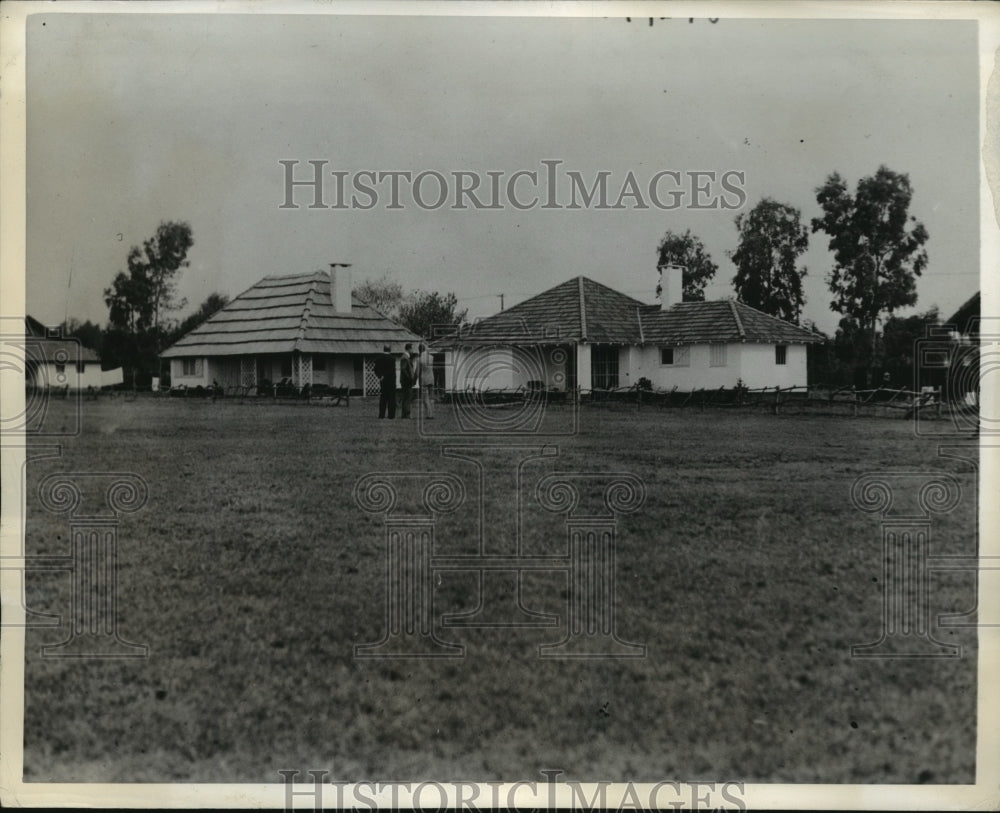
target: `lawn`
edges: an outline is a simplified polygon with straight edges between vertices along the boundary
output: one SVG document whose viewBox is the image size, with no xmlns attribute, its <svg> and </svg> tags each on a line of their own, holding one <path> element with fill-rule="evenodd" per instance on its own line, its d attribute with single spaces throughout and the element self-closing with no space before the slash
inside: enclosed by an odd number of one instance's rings
<svg viewBox="0 0 1000 813">
<path fill-rule="evenodd" d="M 25 773 L 26 781 L 279 781 L 279 769 L 328 769 L 332 778 L 354 781 L 539 779 L 539 769 L 560 768 L 568 779 L 869 783 L 972 782 L 975 770 L 976 638 L 973 629 L 934 628 L 936 638 L 963 645 L 963 658 L 929 660 L 851 659 L 850 646 L 876 640 L 880 634 L 882 561 L 880 519 L 851 506 L 850 487 L 861 473 L 887 471 L 953 471 L 965 495 L 955 511 L 934 519 L 932 553 L 974 554 L 976 518 L 972 467 L 938 455 L 936 442 L 916 436 L 906 420 L 593 406 L 583 409 L 577 435 L 517 441 L 551 445 L 559 454 L 523 465 L 524 553 L 543 554 L 566 548 L 563 517 L 543 511 L 534 500 L 534 482 L 547 472 L 627 472 L 642 478 L 647 494 L 643 508 L 617 521 L 617 627 L 621 639 L 646 645 L 645 658 L 543 661 L 537 646 L 560 640 L 560 629 L 439 629 L 440 637 L 466 646 L 464 659 L 355 659 L 354 645 L 378 640 L 384 631 L 385 577 L 382 516 L 361 511 L 351 493 L 366 472 L 453 472 L 467 484 L 466 504 L 438 522 L 435 554 L 474 552 L 481 496 L 492 543 L 509 551 L 514 480 L 497 479 L 480 492 L 472 462 L 442 456 L 442 439 L 419 436 L 413 422 L 378 421 L 372 399 L 343 408 L 143 398 L 84 403 L 81 435 L 62 441 L 62 456 L 28 466 L 27 553 L 66 553 L 69 520 L 41 509 L 36 484 L 51 472 L 132 472 L 149 483 L 149 503 L 120 520 L 118 613 L 123 638 L 150 646 L 147 659 L 75 660 L 40 657 L 40 647 L 66 638 L 66 629 L 29 629 L 26 644 Z M 435 618 L 477 606 L 476 574 L 439 571 L 434 577 Z M 523 575 L 525 605 L 565 618 L 566 577 L 556 571 Z M 975 607 L 973 574 L 933 575 L 931 601 L 935 614 Z M 69 576 L 39 572 L 28 577 L 28 605 L 32 610 L 66 613 Z M 513 452 L 486 450 L 484 466 L 510 469 Z M 54 402 L 49 420 L 70 422 L 70 403 Z M 455 424 L 446 412 L 434 424 L 441 433 Z"/>
</svg>

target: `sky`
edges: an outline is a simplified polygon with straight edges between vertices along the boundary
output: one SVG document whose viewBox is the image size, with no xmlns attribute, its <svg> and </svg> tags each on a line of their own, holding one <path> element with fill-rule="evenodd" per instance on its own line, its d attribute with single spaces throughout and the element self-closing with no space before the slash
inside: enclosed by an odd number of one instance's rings
<svg viewBox="0 0 1000 813">
<path fill-rule="evenodd" d="M 102 292 L 125 266 L 128 250 L 153 234 L 161 221 L 187 220 L 195 240 L 178 286 L 189 314 L 213 291 L 234 297 L 266 275 L 302 273 L 349 261 L 355 281 L 387 274 L 406 288 L 454 292 L 472 317 L 489 315 L 537 293 L 581 273 L 646 301 L 653 301 L 657 245 L 667 230 L 697 234 L 720 267 L 707 298 L 733 297 L 735 216 L 767 196 L 799 208 L 805 223 L 820 214 L 814 191 L 835 170 L 853 186 L 882 165 L 907 174 L 915 191 L 910 212 L 928 228 L 928 266 L 918 284 L 917 312 L 936 305 L 946 317 L 979 288 L 978 60 L 975 22 L 952 21 L 675 20 L 467 18 L 235 15 L 37 14 L 27 22 L 27 311 L 49 325 L 71 318 L 107 322 Z M 743 209 L 693 209 L 690 189 L 679 209 L 595 209 L 453 209 L 453 172 L 487 173 L 546 172 L 542 161 L 561 161 L 558 172 L 577 171 L 587 183 L 606 170 L 613 200 L 631 171 L 642 186 L 661 171 L 743 173 Z M 310 160 L 326 161 L 325 172 L 440 171 L 449 181 L 450 202 L 435 210 L 418 206 L 404 193 L 401 209 L 390 209 L 386 183 L 375 208 L 310 209 L 310 190 L 294 190 L 299 208 L 285 208 L 284 161 L 297 161 L 296 178 L 311 177 Z M 816 233 L 801 261 L 806 267 L 804 317 L 831 333 L 837 324 L 825 279 L 833 263 L 825 234 Z M 335 202 L 334 176 L 324 176 L 325 203 Z M 423 187 L 425 200 L 437 197 L 433 178 Z M 522 179 L 519 200 L 532 197 Z"/>
</svg>

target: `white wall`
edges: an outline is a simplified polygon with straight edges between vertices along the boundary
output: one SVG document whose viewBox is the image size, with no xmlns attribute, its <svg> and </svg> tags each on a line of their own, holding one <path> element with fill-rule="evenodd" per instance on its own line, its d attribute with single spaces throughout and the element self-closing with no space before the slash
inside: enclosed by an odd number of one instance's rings
<svg viewBox="0 0 1000 813">
<path fill-rule="evenodd" d="M 741 357 L 741 375 L 745 386 L 750 388 L 804 386 L 807 382 L 806 355 L 807 349 L 805 345 L 786 345 L 786 362 L 783 366 L 776 364 L 775 346 L 771 344 L 748 344 L 743 346 Z"/>
<path fill-rule="evenodd" d="M 361 386 L 360 383 L 356 383 L 356 376 L 353 357 L 344 355 L 337 356 L 327 356 L 326 383 L 332 386 L 346 386 L 350 387 Z M 313 383 L 319 383 L 316 377 L 315 367 L 313 374 Z"/>
<path fill-rule="evenodd" d="M 669 390 L 675 387 L 682 392 L 705 388 L 735 387 L 737 382 L 742 380 L 744 386 L 756 389 L 762 387 L 797 387 L 806 385 L 806 346 L 801 344 L 786 345 L 785 364 L 775 364 L 774 344 L 732 344 L 726 344 L 726 363 L 724 367 L 711 367 L 711 350 L 708 344 L 690 345 L 687 349 L 687 364 L 664 365 L 660 363 L 660 347 L 630 347 L 629 357 L 632 365 L 627 383 L 634 384 L 643 376 L 652 382 L 654 389 Z M 674 347 L 674 362 L 682 361 L 685 348 Z"/>
<path fill-rule="evenodd" d="M 688 364 L 662 365 L 659 347 L 631 347 L 628 357 L 632 366 L 627 379 L 622 378 L 623 385 L 634 385 L 640 377 L 648 378 L 655 389 L 687 391 L 704 388 L 735 387 L 739 380 L 749 388 L 803 386 L 807 383 L 805 345 L 786 345 L 786 365 L 776 365 L 774 345 L 731 343 L 726 345 L 726 366 L 711 366 L 711 348 L 706 344 L 687 346 Z M 684 348 L 674 348 L 675 362 L 681 360 Z"/>
<path fill-rule="evenodd" d="M 459 390 L 472 389 L 509 389 L 519 386 L 522 382 L 515 384 L 515 362 L 512 348 L 506 347 L 497 348 L 460 348 L 446 352 L 446 388 Z M 524 372 L 519 368 L 517 378 L 524 378 Z"/>
<path fill-rule="evenodd" d="M 639 365 L 630 371 L 629 384 L 635 384 L 640 377 L 649 378 L 654 389 L 670 390 L 675 387 L 680 391 L 688 391 L 705 388 L 735 387 L 741 376 L 741 355 L 745 346 L 738 343 L 726 344 L 725 366 L 711 366 L 711 347 L 705 344 L 674 348 L 675 362 L 679 362 L 685 349 L 687 353 L 687 364 L 661 365 L 661 348 L 649 346 L 631 349 L 631 359 Z"/>
<path fill-rule="evenodd" d="M 648 378 L 655 389 L 687 391 L 702 389 L 732 388 L 740 381 L 749 388 L 802 386 L 807 383 L 806 345 L 786 345 L 786 365 L 776 365 L 774 344 L 728 343 L 726 347 L 725 366 L 711 366 L 711 345 L 703 344 L 675 348 L 675 365 L 661 365 L 660 346 L 621 347 L 619 351 L 619 387 L 634 386 L 641 377 Z M 447 352 L 446 389 L 487 388 L 514 388 L 525 385 L 529 377 L 523 362 L 519 362 L 516 349 L 506 348 L 467 348 Z M 565 389 L 566 363 L 556 364 L 551 359 L 553 349 L 541 348 L 541 357 L 544 363 L 546 385 Z M 584 391 L 590 390 L 592 346 L 583 344 L 578 346 L 578 381 Z M 687 364 L 680 363 L 686 352 Z"/>
<path fill-rule="evenodd" d="M 209 385 L 214 380 L 224 389 L 241 385 L 241 363 L 239 357 L 218 357 L 208 359 L 206 366 L 207 372 L 205 376 Z M 173 368 L 171 368 L 171 385 L 174 386 Z"/>
<path fill-rule="evenodd" d="M 202 358 L 194 359 L 196 372 L 192 375 L 185 375 L 183 370 L 185 358 L 170 358 L 170 365 L 171 387 L 182 386 L 193 387 L 200 386 L 208 386 L 212 379 L 208 377 L 209 369 L 208 359 Z"/>
<path fill-rule="evenodd" d="M 50 361 L 38 366 L 35 372 L 35 386 L 42 387 L 60 388 L 68 386 L 70 390 L 84 390 L 91 386 L 98 388 L 102 387 L 101 374 L 101 365 L 99 361 L 82 362 L 82 372 L 78 368 L 76 360 L 72 360 L 60 365 Z"/>
</svg>

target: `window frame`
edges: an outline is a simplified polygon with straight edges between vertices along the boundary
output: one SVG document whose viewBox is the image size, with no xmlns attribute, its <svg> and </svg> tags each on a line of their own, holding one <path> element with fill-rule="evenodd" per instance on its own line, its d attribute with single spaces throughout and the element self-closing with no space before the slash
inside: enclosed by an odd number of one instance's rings
<svg viewBox="0 0 1000 813">
<path fill-rule="evenodd" d="M 709 366 L 723 368 L 728 366 L 728 345 L 725 343 L 709 343 Z"/>
</svg>

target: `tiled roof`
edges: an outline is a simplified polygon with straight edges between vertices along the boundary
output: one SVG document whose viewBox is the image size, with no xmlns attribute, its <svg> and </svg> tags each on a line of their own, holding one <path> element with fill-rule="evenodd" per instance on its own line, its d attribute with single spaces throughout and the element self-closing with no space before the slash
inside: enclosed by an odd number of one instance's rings
<svg viewBox="0 0 1000 813">
<path fill-rule="evenodd" d="M 717 300 L 713 301 L 678 303 L 665 310 L 644 314 L 644 338 L 647 343 L 679 345 L 722 342 L 743 343 L 788 344 L 817 342 L 823 339 L 805 329 L 764 313 L 745 304 L 732 300 Z"/>
<path fill-rule="evenodd" d="M 773 343 L 793 344 L 820 341 L 819 337 L 802 328 L 761 312 L 745 304 L 728 300 L 678 303 L 666 309 L 644 303 L 580 275 L 493 316 L 481 320 L 457 337 L 448 337 L 434 343 L 439 348 L 458 344 L 538 344 L 583 341 L 593 344 L 657 344 L 676 345 L 718 342 Z"/>
<path fill-rule="evenodd" d="M 249 355 L 298 351 L 306 353 L 378 354 L 385 343 L 401 348 L 405 342 L 418 342 L 420 338 L 353 296 L 351 313 L 337 313 L 332 304 L 330 277 L 326 272 L 319 271 L 308 274 L 266 277 L 229 303 L 204 323 L 162 353 L 163 357 L 238 355 Z"/>
</svg>

